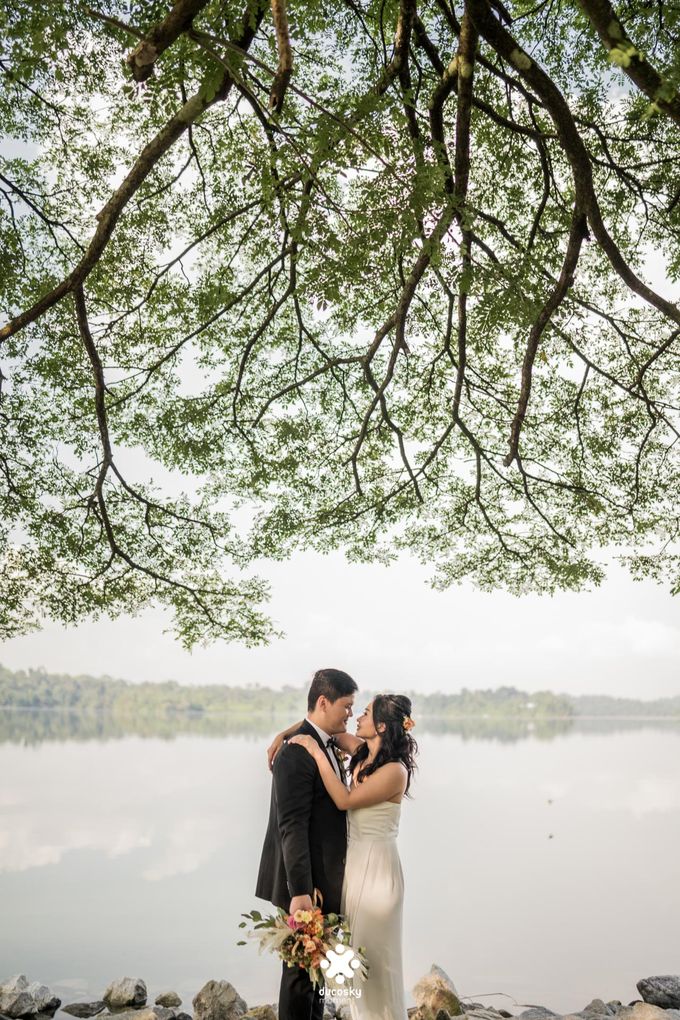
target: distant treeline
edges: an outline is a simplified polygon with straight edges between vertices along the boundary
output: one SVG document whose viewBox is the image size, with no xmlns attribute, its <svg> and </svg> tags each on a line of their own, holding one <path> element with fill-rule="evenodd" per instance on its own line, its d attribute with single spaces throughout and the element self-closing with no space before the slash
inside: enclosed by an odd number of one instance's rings
<svg viewBox="0 0 680 1020">
<path fill-rule="evenodd" d="M 107 677 L 73 676 L 50 674 L 41 669 L 13 672 L 0 665 L 0 707 L 68 710 L 129 716 L 135 714 L 171 715 L 177 713 L 217 713 L 231 716 L 284 715 L 290 718 L 301 717 L 306 710 L 306 688 L 286 686 L 276 690 L 256 684 L 247 686 L 210 685 L 190 686 L 171 681 L 155 683 L 132 683 Z M 414 713 L 438 718 L 465 717 L 571 717 L 574 713 L 571 698 L 546 691 L 530 694 L 506 686 L 491 690 L 463 690 L 455 694 L 406 692 L 414 703 Z M 360 708 L 373 696 L 372 692 L 361 691 L 357 700 Z"/>
<path fill-rule="evenodd" d="M 218 714 L 237 719 L 274 715 L 294 719 L 305 714 L 306 688 L 288 685 L 276 690 L 260 685 L 181 685 L 175 681 L 134 683 L 108 677 L 73 676 L 47 673 L 43 668 L 14 672 L 0 666 L 0 707 L 20 709 L 44 709 L 103 714 L 120 720 L 171 717 L 177 714 Z M 508 685 L 493 689 L 470 690 L 465 688 L 455 694 L 407 692 L 414 704 L 414 714 L 435 719 L 485 718 L 560 719 L 584 716 L 653 717 L 680 717 L 680 696 L 652 701 L 642 701 L 593 695 L 575 697 L 546 691 L 527 693 Z M 357 702 L 361 708 L 374 694 L 361 690 Z"/>
<path fill-rule="evenodd" d="M 644 701 L 626 698 L 617 698 L 600 695 L 583 695 L 571 698 L 576 716 L 590 716 L 645 717 L 650 718 L 655 717 L 680 717 L 680 695 L 672 697 Z"/>
<path fill-rule="evenodd" d="M 263 749 L 276 731 L 304 716 L 306 688 L 286 687 L 278 691 L 262 686 L 213 686 L 191 687 L 174 682 L 135 684 L 106 677 L 49 675 L 43 669 L 16 673 L 0 668 L 0 714 L 0 745 L 7 742 L 27 746 L 56 741 L 117 740 L 132 736 L 169 740 L 187 736 L 210 738 L 234 737 L 262 741 Z M 503 743 L 524 740 L 550 740 L 573 731 L 604 734 L 649 726 L 677 731 L 680 725 L 680 699 L 651 702 L 595 697 L 572 698 L 545 692 L 529 695 L 510 686 L 494 690 L 462 691 L 456 694 L 412 694 L 418 737 L 427 734 L 455 734 L 463 740 L 483 740 Z M 356 704 L 357 714 L 373 695 L 362 690 Z"/>
</svg>

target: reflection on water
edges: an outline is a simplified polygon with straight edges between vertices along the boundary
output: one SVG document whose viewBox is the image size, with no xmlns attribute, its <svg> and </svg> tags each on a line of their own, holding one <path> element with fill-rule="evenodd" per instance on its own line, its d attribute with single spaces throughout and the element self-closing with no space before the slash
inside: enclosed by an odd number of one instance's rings
<svg viewBox="0 0 680 1020">
<path fill-rule="evenodd" d="M 288 725 L 291 720 L 273 713 L 248 716 L 197 712 L 186 712 L 165 714 L 154 711 L 147 714 L 137 713 L 133 716 L 63 710 L 23 709 L 0 709 L 0 743 L 39 744 L 46 741 L 116 740 L 129 736 L 134 736 L 172 740 L 185 735 L 192 735 L 218 738 L 233 735 L 263 738 Z M 474 717 L 446 718 L 418 715 L 418 732 L 458 735 L 464 740 L 488 740 L 507 742 L 530 739 L 547 740 L 569 733 L 611 734 L 652 727 L 680 734 L 680 718 L 644 718 L 570 717 L 566 718 Z"/>
<path fill-rule="evenodd" d="M 677 920 L 680 909 L 680 761 L 677 723 L 645 720 L 533 720 L 491 719 L 419 720 L 420 767 L 412 797 L 402 809 L 400 848 L 406 884 L 404 962 L 408 988 L 436 961 L 450 973 L 462 994 L 518 1012 L 513 1003 L 539 1002 L 559 1011 L 580 1010 L 592 997 L 635 999 L 635 981 L 646 974 L 677 972 L 680 949 Z M 110 979 L 126 974 L 145 977 L 151 1001 L 165 987 L 176 987 L 189 1010 L 194 993 L 210 978 L 230 980 L 251 1004 L 276 1000 L 278 964 L 249 947 L 237 948 L 239 913 L 264 905 L 253 894 L 271 787 L 264 752 L 273 732 L 288 720 L 260 717 L 246 722 L 218 716 L 118 719 L 42 711 L 0 712 L 0 980 L 20 970 L 53 986 L 66 1002 L 99 997 Z"/>
</svg>

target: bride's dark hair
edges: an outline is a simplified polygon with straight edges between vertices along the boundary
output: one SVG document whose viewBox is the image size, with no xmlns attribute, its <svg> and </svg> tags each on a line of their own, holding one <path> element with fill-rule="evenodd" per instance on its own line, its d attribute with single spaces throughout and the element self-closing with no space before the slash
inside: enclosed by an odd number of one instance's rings
<svg viewBox="0 0 680 1020">
<path fill-rule="evenodd" d="M 417 742 L 404 727 L 404 720 L 410 717 L 412 705 L 410 699 L 403 695 L 382 694 L 376 695 L 372 703 L 373 722 L 377 730 L 378 724 L 385 723 L 385 729 L 380 734 L 382 743 L 374 760 L 358 773 L 358 783 L 388 762 L 399 761 L 405 765 L 408 775 L 405 793 L 407 797 L 413 774 L 416 768 L 415 756 L 418 752 Z M 349 768 L 352 774 L 358 764 L 366 759 L 369 753 L 367 743 L 363 743 L 352 757 Z"/>
</svg>

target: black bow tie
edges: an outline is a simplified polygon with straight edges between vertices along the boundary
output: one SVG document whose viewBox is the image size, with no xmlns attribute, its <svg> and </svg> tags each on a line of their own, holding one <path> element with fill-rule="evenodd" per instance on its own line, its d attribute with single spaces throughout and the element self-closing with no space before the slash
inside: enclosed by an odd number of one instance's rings
<svg viewBox="0 0 680 1020">
<path fill-rule="evenodd" d="M 337 762 L 342 780 L 344 785 L 347 786 L 347 780 L 345 772 L 345 764 L 343 754 L 334 736 L 331 736 L 326 743 L 326 748 L 330 749 Z"/>
</svg>

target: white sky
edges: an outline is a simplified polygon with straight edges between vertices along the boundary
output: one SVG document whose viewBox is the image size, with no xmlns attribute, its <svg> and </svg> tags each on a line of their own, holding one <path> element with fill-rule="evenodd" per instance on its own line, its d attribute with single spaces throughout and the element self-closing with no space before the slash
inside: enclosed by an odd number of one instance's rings
<svg viewBox="0 0 680 1020">
<path fill-rule="evenodd" d="M 615 564 L 605 585 L 590 593 L 514 597 L 503 592 L 481 593 L 466 585 L 438 593 L 427 586 L 428 571 L 408 557 L 391 566 L 349 564 L 342 555 L 303 553 L 284 563 L 269 563 L 267 574 L 273 584 L 270 610 L 287 637 L 265 648 L 251 649 L 220 643 L 187 654 L 164 630 L 169 620 L 159 612 L 148 612 L 135 619 L 91 623 L 68 629 L 49 624 L 42 632 L 0 644 L 0 663 L 12 669 L 43 666 L 50 671 L 114 676 L 134 681 L 176 680 L 184 684 L 215 683 L 239 684 L 259 682 L 272 687 L 306 684 L 317 667 L 331 666 L 348 670 L 362 688 L 427 691 L 512 685 L 531 691 L 542 689 L 572 693 L 599 693 L 644 698 L 680 694 L 680 630 L 677 601 L 666 589 L 649 582 L 635 582 Z"/>
</svg>

